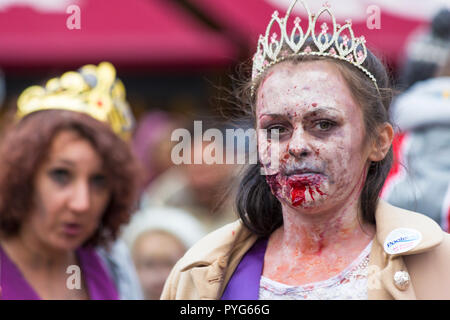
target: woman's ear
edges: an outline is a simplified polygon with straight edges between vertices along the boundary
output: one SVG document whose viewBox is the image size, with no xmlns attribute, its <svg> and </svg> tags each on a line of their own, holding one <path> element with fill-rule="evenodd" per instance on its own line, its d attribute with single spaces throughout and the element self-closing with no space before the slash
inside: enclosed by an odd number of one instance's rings
<svg viewBox="0 0 450 320">
<path fill-rule="evenodd" d="M 369 160 L 376 162 L 383 160 L 388 152 L 391 146 L 394 136 L 394 128 L 388 123 L 378 126 L 378 134 L 376 139 L 373 144 L 371 152 L 369 154 Z"/>
</svg>

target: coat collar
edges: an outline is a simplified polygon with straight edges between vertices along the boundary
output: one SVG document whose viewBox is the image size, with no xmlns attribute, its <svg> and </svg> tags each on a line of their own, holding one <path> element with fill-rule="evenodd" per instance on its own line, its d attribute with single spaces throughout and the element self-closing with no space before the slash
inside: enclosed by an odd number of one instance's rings
<svg viewBox="0 0 450 320">
<path fill-rule="evenodd" d="M 240 219 L 223 227 L 209 234 L 190 249 L 183 258 L 180 265 L 181 272 L 188 271 L 191 275 L 191 279 L 195 287 L 198 294 L 198 298 L 203 300 L 220 299 L 225 287 L 242 257 L 256 241 L 258 237 L 250 232 L 243 224 Z"/>
<path fill-rule="evenodd" d="M 443 234 L 439 225 L 426 216 L 392 206 L 380 199 L 376 212 L 376 234 L 370 255 L 369 286 L 369 299 L 415 299 L 414 289 L 412 285 L 406 290 L 398 290 L 393 281 L 393 276 L 398 271 L 407 271 L 406 266 L 401 256 L 422 253 L 435 247 L 443 241 Z M 242 257 L 256 241 L 258 237 L 254 235 L 243 225 L 243 221 L 239 220 L 219 229 L 208 235 L 190 249 L 180 262 L 180 272 L 190 271 L 193 283 L 197 290 L 200 299 L 219 299 L 234 270 Z M 389 234 L 397 228 L 408 228 L 416 230 L 422 234 L 422 240 L 417 246 L 406 252 L 394 255 L 387 254 L 384 250 L 384 243 Z"/>
<path fill-rule="evenodd" d="M 376 239 L 382 248 L 388 235 L 397 228 L 409 228 L 419 231 L 422 235 L 422 240 L 416 247 L 400 255 L 417 254 L 428 250 L 440 244 L 443 239 L 443 235 L 442 230 L 436 222 L 425 215 L 395 207 L 380 199 L 376 211 Z M 252 234 L 243 224 L 241 220 L 237 220 L 207 235 L 203 240 L 198 242 L 183 258 L 182 269 L 188 269 L 192 266 L 197 265 L 209 265 L 226 255 L 230 255 L 235 248 L 249 242 L 246 246 L 250 247 L 257 240 L 257 236 Z"/>
<path fill-rule="evenodd" d="M 243 245 L 248 246 L 248 243 L 252 243 L 249 247 L 256 241 L 258 237 L 254 235 L 245 227 L 240 219 L 239 219 L 207 235 L 190 249 L 183 258 L 180 267 L 182 271 L 198 266 L 205 266 L 210 265 L 219 260 L 223 263 L 223 258 L 231 255 L 235 250 Z"/>
<path fill-rule="evenodd" d="M 384 243 L 391 232 L 399 228 L 405 228 L 412 229 L 419 232 L 422 236 L 420 243 L 409 251 L 391 256 L 408 255 L 421 253 L 435 247 L 441 243 L 443 239 L 443 235 L 441 227 L 436 222 L 425 215 L 395 207 L 380 199 L 376 212 L 376 237 L 379 244 L 384 248 Z"/>
<path fill-rule="evenodd" d="M 417 254 L 430 250 L 440 244 L 443 240 L 443 233 L 439 225 L 434 221 L 425 215 L 398 208 L 390 205 L 384 201 L 380 199 L 376 212 L 376 236 L 373 244 L 369 262 L 368 289 L 369 299 L 416 299 L 414 287 L 412 283 L 405 289 L 401 289 L 396 286 L 394 277 L 397 272 L 408 272 L 405 262 L 402 256 Z M 384 244 L 390 233 L 399 228 L 408 228 L 420 233 L 422 237 L 419 243 L 410 250 L 396 254 L 390 254 L 385 251 Z"/>
</svg>

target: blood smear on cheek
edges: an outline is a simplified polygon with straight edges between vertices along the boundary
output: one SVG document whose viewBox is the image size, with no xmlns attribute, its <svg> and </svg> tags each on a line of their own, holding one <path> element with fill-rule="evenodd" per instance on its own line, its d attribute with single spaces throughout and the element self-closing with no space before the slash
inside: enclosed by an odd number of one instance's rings
<svg viewBox="0 0 450 320">
<path fill-rule="evenodd" d="M 268 184 L 273 194 L 276 196 L 278 195 L 281 189 L 281 186 L 277 179 L 278 175 L 279 174 L 276 174 L 272 175 L 266 175 L 266 181 Z"/>
</svg>

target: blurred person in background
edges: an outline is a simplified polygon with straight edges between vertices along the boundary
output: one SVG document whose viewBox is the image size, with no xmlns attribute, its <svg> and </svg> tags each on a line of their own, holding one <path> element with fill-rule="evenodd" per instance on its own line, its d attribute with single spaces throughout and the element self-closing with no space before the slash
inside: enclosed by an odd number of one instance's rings
<svg viewBox="0 0 450 320">
<path fill-rule="evenodd" d="M 143 170 L 142 189 L 147 188 L 157 177 L 168 169 L 173 166 L 170 156 L 173 143 L 171 140 L 171 133 L 178 127 L 180 122 L 171 114 L 162 110 L 147 112 L 139 121 L 133 136 L 132 146 L 135 153 L 141 163 Z"/>
<path fill-rule="evenodd" d="M 132 255 L 144 293 L 144 298 L 148 300 L 159 300 L 165 282 L 171 270 L 175 264 L 193 244 L 203 237 L 206 233 L 201 224 L 187 212 L 179 209 L 167 207 L 153 207 L 136 213 L 123 233 L 123 238 L 131 251 Z"/>
<path fill-rule="evenodd" d="M 395 161 L 384 187 L 382 197 L 391 204 L 405 209 L 417 211 L 427 215 L 439 223 L 445 231 L 449 232 L 450 212 L 449 208 L 450 160 L 450 48 L 447 52 L 447 63 L 430 79 L 418 82 L 396 99 L 392 107 L 392 117 L 398 128 L 394 144 Z"/>
<path fill-rule="evenodd" d="M 234 221 L 236 217 L 231 200 L 227 195 L 232 194 L 236 176 L 240 167 L 235 164 L 225 164 L 227 148 L 231 148 L 230 152 L 235 152 L 235 146 L 226 146 L 225 139 L 226 124 L 214 122 L 210 120 L 201 120 L 203 132 L 209 129 L 218 129 L 223 135 L 224 140 L 204 141 L 198 144 L 194 143 L 194 126 L 189 130 L 192 140 L 190 145 L 192 162 L 174 166 L 159 176 L 145 191 L 141 199 L 141 208 L 148 208 L 154 206 L 167 206 L 180 208 L 188 212 L 202 223 L 203 227 L 209 232 L 230 222 Z M 196 153 L 204 155 L 205 149 L 212 150 L 214 146 L 223 147 L 223 164 L 206 164 L 203 156 L 201 164 L 194 164 L 193 158 Z"/>
<path fill-rule="evenodd" d="M 450 9 L 443 8 L 432 19 L 429 29 L 425 30 L 420 30 L 414 34 L 409 41 L 405 53 L 406 60 L 404 64 L 401 68 L 399 80 L 400 89 L 405 90 L 411 87 L 417 82 L 425 80 L 434 77 L 438 70 L 443 67 L 446 61 L 447 54 L 450 49 Z"/>
<path fill-rule="evenodd" d="M 137 297 L 140 293 L 124 292 L 133 288 L 131 273 L 135 271 L 130 258 L 115 241 L 122 225 L 128 222 L 131 213 L 136 204 L 139 168 L 127 142 L 134 120 L 125 99 L 125 87 L 116 77 L 116 71 L 110 63 L 104 62 L 98 66 L 86 65 L 77 72 L 67 72 L 60 77 L 49 80 L 45 87 L 33 86 L 25 90 L 18 99 L 16 119 L 3 138 L 0 148 L 0 283 L 2 299 L 88 299 L 99 300 Z M 101 256 L 107 255 L 108 261 Z"/>
<path fill-rule="evenodd" d="M 450 179 L 449 154 L 449 127 L 450 121 L 449 108 L 450 102 L 448 97 L 450 70 L 450 10 L 443 8 L 435 15 L 431 23 L 429 31 L 417 33 L 411 40 L 405 51 L 407 60 L 400 75 L 400 89 L 406 89 L 393 103 L 391 110 L 393 120 L 397 125 L 395 138 L 393 144 L 394 162 L 382 192 L 381 197 L 393 204 L 406 209 L 416 210 L 429 216 L 439 223 L 444 230 L 449 231 L 449 183 Z"/>
</svg>

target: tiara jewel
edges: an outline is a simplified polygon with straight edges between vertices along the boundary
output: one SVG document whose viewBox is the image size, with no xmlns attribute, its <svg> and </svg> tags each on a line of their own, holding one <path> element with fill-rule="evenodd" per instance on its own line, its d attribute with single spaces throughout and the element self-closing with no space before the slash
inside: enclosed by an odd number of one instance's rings
<svg viewBox="0 0 450 320">
<path fill-rule="evenodd" d="M 115 133 L 125 139 L 130 138 L 134 123 L 134 118 L 125 96 L 125 88 L 122 82 L 116 78 L 116 71 L 113 65 L 108 62 L 102 62 L 98 66 L 92 65 L 85 65 L 77 72 L 71 71 L 64 73 L 61 77 L 51 79 L 47 82 L 45 87 L 37 86 L 32 86 L 24 90 L 17 100 L 17 118 L 22 118 L 27 115 L 36 111 L 53 109 L 66 110 L 85 113 L 98 120 L 109 124 Z"/>
<path fill-rule="evenodd" d="M 278 10 L 273 13 L 272 18 L 267 27 L 265 35 L 260 35 L 258 42 L 257 50 L 253 58 L 252 81 L 253 79 L 252 94 L 253 96 L 255 80 L 266 70 L 273 65 L 290 57 L 299 56 L 325 56 L 349 62 L 365 73 L 373 82 L 377 90 L 379 90 L 376 79 L 367 69 L 362 66 L 367 57 L 366 40 L 364 36 L 359 37 L 355 37 L 352 28 L 352 19 L 347 19 L 344 25 L 337 24 L 328 2 L 324 4 L 317 14 L 311 13 L 307 5 L 304 0 L 293 0 L 287 12 L 285 17 L 281 18 Z M 288 31 L 288 23 L 291 13 L 297 2 L 300 2 L 306 10 L 308 17 L 308 28 L 305 33 L 301 25 L 301 20 L 298 16 L 294 20 L 292 29 L 290 33 Z M 331 18 L 331 25 L 324 22 L 320 26 L 320 33 L 316 34 L 316 25 L 319 18 L 327 12 Z M 318 50 L 313 50 L 310 45 L 304 45 L 310 37 Z M 281 35 L 272 31 L 274 26 L 278 26 L 281 31 Z M 347 31 L 350 37 L 342 32 Z"/>
</svg>

